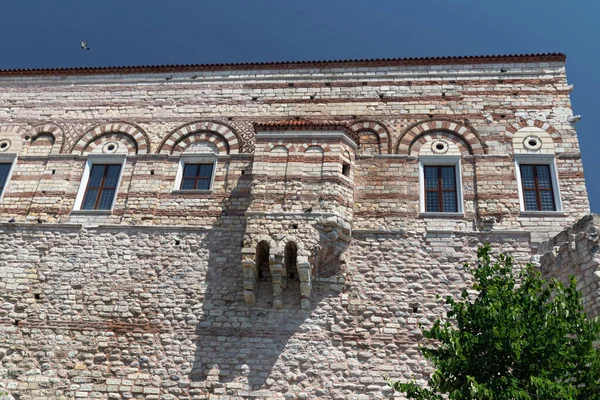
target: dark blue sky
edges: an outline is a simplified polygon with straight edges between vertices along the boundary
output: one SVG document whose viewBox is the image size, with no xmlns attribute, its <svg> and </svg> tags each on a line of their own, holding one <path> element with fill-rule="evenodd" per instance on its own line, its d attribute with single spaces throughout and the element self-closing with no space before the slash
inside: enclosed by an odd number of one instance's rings
<svg viewBox="0 0 600 400">
<path fill-rule="evenodd" d="M 600 141 L 595 127 L 600 127 L 600 115 L 595 97 L 600 93 L 599 65 L 600 61 L 600 2 L 591 0 L 412 0 L 300 0 L 229 0 L 169 0 L 83 0 L 21 0 L 3 2 L 0 27 L 0 68 L 15 68 L 232 62 L 465 55 L 552 52 L 566 52 L 569 83 L 576 85 L 572 98 L 574 114 L 582 114 L 582 120 L 577 126 L 592 210 L 600 213 L 600 155 L 596 154 Z M 91 51 L 80 51 L 79 44 L 82 39 L 88 39 Z"/>
</svg>

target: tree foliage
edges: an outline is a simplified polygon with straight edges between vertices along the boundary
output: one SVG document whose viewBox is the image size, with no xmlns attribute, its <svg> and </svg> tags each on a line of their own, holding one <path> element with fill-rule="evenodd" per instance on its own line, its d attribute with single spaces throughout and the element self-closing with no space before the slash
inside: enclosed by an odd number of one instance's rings
<svg viewBox="0 0 600 400">
<path fill-rule="evenodd" d="M 537 269 L 530 264 L 513 274 L 513 258 L 501 254 L 492 261 L 490 244 L 478 248 L 478 265 L 474 268 L 464 265 L 474 278 L 473 292 L 462 291 L 461 299 L 445 298 L 450 310 L 447 315 L 452 322 L 437 320 L 430 329 L 423 329 L 424 338 L 432 340 L 433 345 L 420 348 L 423 354 L 436 368 L 425 389 L 414 383 L 389 382 L 394 389 L 405 393 L 409 399 L 439 399 L 448 398 L 454 400 L 481 399 L 519 400 L 542 399 L 600 399 L 600 318 L 588 319 L 584 311 L 580 294 L 576 289 L 575 277 L 570 277 L 570 284 L 566 286 L 555 280 L 545 281 Z"/>
</svg>

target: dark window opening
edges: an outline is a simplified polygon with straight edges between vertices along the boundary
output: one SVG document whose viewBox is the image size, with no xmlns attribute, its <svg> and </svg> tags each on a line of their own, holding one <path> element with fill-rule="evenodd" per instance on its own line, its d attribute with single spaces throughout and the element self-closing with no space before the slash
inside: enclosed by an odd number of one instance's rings
<svg viewBox="0 0 600 400">
<path fill-rule="evenodd" d="M 266 241 L 262 241 L 258 243 L 256 251 L 256 259 L 255 257 L 258 273 L 258 278 L 259 282 L 271 282 L 272 280 L 269 263 L 269 246 Z"/>
<path fill-rule="evenodd" d="M 291 281 L 299 281 L 297 266 L 297 245 L 293 242 L 288 242 L 285 248 L 284 259 L 284 264 L 286 269 L 288 282 Z"/>
<path fill-rule="evenodd" d="M 214 164 L 185 164 L 180 189 L 183 190 L 210 190 L 211 182 Z"/>
<path fill-rule="evenodd" d="M 521 164 L 520 169 L 525 211 L 556 211 L 550 168 L 549 165 L 531 165 Z"/>
<path fill-rule="evenodd" d="M 81 209 L 86 210 L 110 210 L 114 200 L 121 169 L 121 165 L 109 164 L 93 164 L 91 170 Z"/>
<path fill-rule="evenodd" d="M 347 177 L 351 176 L 350 175 L 350 164 L 346 163 L 343 163 L 342 166 L 342 174 Z"/>
<path fill-rule="evenodd" d="M 0 163 L 0 193 L 1 195 L 3 191 L 8 179 L 8 175 L 12 164 L 10 163 Z"/>
<path fill-rule="evenodd" d="M 456 180 L 455 166 L 425 166 L 424 170 L 425 182 L 425 212 L 458 212 Z"/>
</svg>

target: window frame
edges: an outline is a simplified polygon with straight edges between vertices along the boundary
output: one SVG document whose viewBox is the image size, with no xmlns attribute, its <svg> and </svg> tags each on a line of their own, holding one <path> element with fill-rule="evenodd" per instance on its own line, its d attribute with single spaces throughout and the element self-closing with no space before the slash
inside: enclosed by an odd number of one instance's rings
<svg viewBox="0 0 600 400">
<path fill-rule="evenodd" d="M 215 154 L 203 154 L 185 155 L 186 154 L 180 156 L 178 163 L 176 178 L 174 184 L 173 193 L 211 193 L 213 190 L 217 167 L 218 156 Z M 212 173 L 210 179 L 209 189 L 180 189 L 183 181 L 183 174 L 186 164 L 213 164 Z"/>
<path fill-rule="evenodd" d="M 430 216 L 456 216 L 460 217 L 464 216 L 463 197 L 462 172 L 461 156 L 457 155 L 425 155 L 419 157 L 420 210 L 420 214 L 425 217 Z M 456 212 L 447 212 L 443 211 L 435 212 L 427 212 L 426 210 L 425 167 L 437 166 L 441 167 L 446 166 L 453 166 L 455 173 L 456 198 L 457 210 Z"/>
<path fill-rule="evenodd" d="M 214 169 L 214 163 L 207 162 L 205 163 L 194 163 L 186 162 L 183 166 L 183 174 L 180 185 L 179 190 L 210 190 Z M 195 173 L 193 177 L 185 176 L 185 170 L 192 166 L 196 168 Z M 199 175 L 202 170 L 201 166 L 211 166 L 211 171 L 210 175 Z M 194 180 L 194 187 L 190 189 L 184 189 L 183 187 L 185 180 Z M 199 181 L 208 180 L 208 188 L 198 188 Z"/>
<path fill-rule="evenodd" d="M 111 213 L 114 208 L 122 180 L 126 159 L 125 155 L 114 154 L 112 155 L 89 155 L 86 161 L 74 204 L 73 211 L 84 213 Z M 94 165 L 120 165 L 121 167 L 118 179 L 116 184 L 114 196 L 110 208 L 106 210 L 92 209 L 82 209 L 83 202 L 85 198 L 88 187 L 91 170 Z"/>
<path fill-rule="evenodd" d="M 0 155 L 0 164 L 10 164 L 9 170 L 4 184 L 0 190 L 0 203 L 3 199 L 4 195 L 11 180 L 12 174 L 14 170 L 16 164 L 17 158 L 17 153 L 5 153 Z"/>
<path fill-rule="evenodd" d="M 514 159 L 519 201 L 519 207 L 521 213 L 536 215 L 537 214 L 550 214 L 563 213 L 563 207 L 561 198 L 557 172 L 556 161 L 554 154 L 549 155 L 539 154 L 515 154 Z M 552 192 L 555 207 L 555 211 L 526 210 L 525 206 L 523 185 L 521 175 L 521 165 L 545 165 L 549 167 L 551 180 Z"/>
<path fill-rule="evenodd" d="M 457 197 L 456 174 L 455 165 L 423 165 L 424 173 L 424 184 L 425 206 L 427 209 L 427 195 L 429 192 L 438 193 L 438 205 L 439 211 L 425 211 L 428 212 L 442 212 L 440 213 L 454 212 L 454 213 L 458 211 Z M 444 189 L 443 182 L 443 176 L 442 169 L 444 168 L 451 168 L 454 176 L 453 189 Z M 434 167 L 437 171 L 436 188 L 432 189 L 427 189 L 427 175 L 426 170 L 429 169 L 434 169 Z M 456 211 L 444 211 L 444 201 L 445 203 L 444 193 L 452 193 L 455 195 L 453 197 L 455 204 Z"/>
</svg>

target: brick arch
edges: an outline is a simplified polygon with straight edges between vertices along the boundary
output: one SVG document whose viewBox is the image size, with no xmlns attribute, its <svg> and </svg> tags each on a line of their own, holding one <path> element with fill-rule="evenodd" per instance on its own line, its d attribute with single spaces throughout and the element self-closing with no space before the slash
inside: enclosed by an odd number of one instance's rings
<svg viewBox="0 0 600 400">
<path fill-rule="evenodd" d="M 298 252 L 298 256 L 302 256 L 306 257 L 310 256 L 310 252 L 306 251 L 304 244 L 300 239 L 293 235 L 287 235 L 278 241 L 277 254 L 281 254 L 283 255 L 285 251 L 285 247 L 286 247 L 288 243 L 293 242 L 296 244 Z"/>
<path fill-rule="evenodd" d="M 487 146 L 478 134 L 468 127 L 456 121 L 441 119 L 436 119 L 418 122 L 408 127 L 401 135 L 396 144 L 396 154 L 411 154 L 414 143 L 425 134 L 436 131 L 441 131 L 449 133 L 456 136 L 461 139 L 468 150 L 469 154 L 487 154 Z"/>
<path fill-rule="evenodd" d="M 506 129 L 509 132 L 513 134 L 520 129 L 528 127 L 536 127 L 541 129 L 547 132 L 555 139 L 559 138 L 558 131 L 551 125 L 549 123 L 538 120 L 528 119 L 530 120 L 520 120 L 507 126 Z"/>
<path fill-rule="evenodd" d="M 123 144 L 127 150 L 127 155 L 133 155 L 137 154 L 138 145 L 134 139 L 130 135 L 119 132 L 107 132 L 109 133 L 102 134 L 96 137 L 89 143 L 83 149 L 80 154 L 83 155 L 87 155 L 93 152 L 97 147 L 102 145 L 107 142 L 118 142 Z"/>
<path fill-rule="evenodd" d="M 306 150 L 311 147 L 319 147 L 323 150 L 324 154 L 326 153 L 330 153 L 331 149 L 329 145 L 325 143 L 312 143 L 306 144 L 308 143 L 304 143 L 300 145 L 300 149 L 299 149 L 302 153 L 306 153 Z"/>
<path fill-rule="evenodd" d="M 380 154 L 392 154 L 392 142 L 391 137 L 389 131 L 386 126 L 379 122 L 370 120 L 362 120 L 353 123 L 348 127 L 349 131 L 354 135 L 360 147 L 360 133 L 366 131 L 370 132 L 374 134 L 378 137 L 379 141 L 380 149 Z"/>
<path fill-rule="evenodd" d="M 162 152 L 164 154 L 171 154 L 182 153 L 191 145 L 195 143 L 202 142 L 210 142 L 216 146 L 220 155 L 229 153 L 229 148 L 227 142 L 224 137 L 215 133 L 211 132 L 194 132 L 186 135 L 180 138 L 174 145 L 170 153 Z"/>
<path fill-rule="evenodd" d="M 239 153 L 241 139 L 236 131 L 231 127 L 221 122 L 208 120 L 210 121 L 199 121 L 188 123 L 177 128 L 173 131 L 163 140 L 159 146 L 157 153 L 164 154 L 172 154 L 175 150 L 175 148 L 183 139 L 198 133 L 211 133 L 221 136 L 227 144 L 228 154 L 235 154 Z"/>
<path fill-rule="evenodd" d="M 470 149 L 464 141 L 463 138 L 457 136 L 456 134 L 446 131 L 437 130 L 423 133 L 414 141 L 410 149 L 410 155 L 418 155 L 422 147 L 427 144 L 437 139 L 445 140 L 456 145 L 460 151 L 461 155 L 464 156 L 472 154 Z"/>
<path fill-rule="evenodd" d="M 25 144 L 27 139 L 30 135 L 29 131 L 23 128 L 16 126 L 0 126 L 0 139 L 8 139 L 11 141 L 11 145 L 7 152 L 12 153 L 19 153 Z"/>
<path fill-rule="evenodd" d="M 63 149 L 64 141 L 64 132 L 63 128 L 56 124 L 52 123 L 42 124 L 34 126 L 31 130 L 31 144 L 39 137 L 44 134 L 49 134 L 53 136 L 54 142 L 50 154 L 58 154 L 62 153 Z"/>
<path fill-rule="evenodd" d="M 270 258 L 271 258 L 278 254 L 278 252 L 277 254 L 278 248 L 277 244 L 274 239 L 270 236 L 266 235 L 260 235 L 262 236 L 255 237 L 253 238 L 252 243 L 252 247 L 255 251 L 259 243 L 263 241 L 267 242 L 269 246 L 269 254 Z"/>
<path fill-rule="evenodd" d="M 88 146 L 95 141 L 110 134 L 120 134 L 129 138 L 134 145 L 133 149 L 128 148 L 128 150 L 134 154 L 145 154 L 149 152 L 150 148 L 150 140 L 147 134 L 139 127 L 133 124 L 125 122 L 115 122 L 113 123 L 105 123 L 97 126 L 89 130 L 77 138 L 74 145 L 71 150 L 71 154 L 83 154 Z"/>
<path fill-rule="evenodd" d="M 275 147 L 286 147 L 288 151 L 289 152 L 293 152 L 294 148 L 293 144 L 289 143 L 285 143 L 282 141 L 279 141 L 275 142 L 270 142 L 266 145 L 265 150 L 266 152 L 267 148 L 270 153 Z"/>
</svg>

